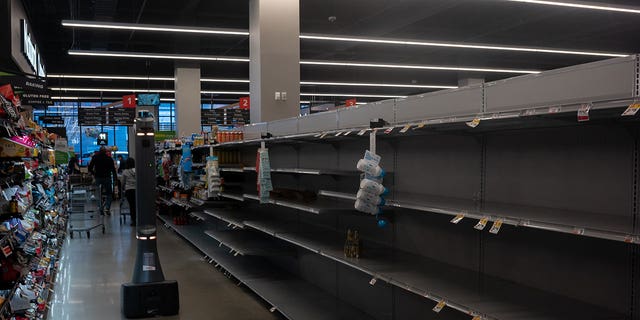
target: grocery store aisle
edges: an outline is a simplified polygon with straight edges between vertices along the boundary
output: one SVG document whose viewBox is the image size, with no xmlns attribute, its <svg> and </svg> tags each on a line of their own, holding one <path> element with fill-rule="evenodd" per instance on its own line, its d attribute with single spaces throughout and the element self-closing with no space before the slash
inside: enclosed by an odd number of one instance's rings
<svg viewBox="0 0 640 320">
<path fill-rule="evenodd" d="M 72 319 L 122 319 L 120 308 L 120 287 L 122 283 L 130 281 L 135 255 L 135 235 L 128 223 L 121 226 L 117 214 L 113 214 L 107 219 L 107 232 L 103 236 L 98 229 L 92 231 L 90 240 L 84 235 L 79 239 L 77 233 L 74 239 L 66 238 L 60 262 L 60 271 L 54 288 L 55 292 L 52 298 L 49 319 L 63 320 Z M 279 319 L 276 315 L 270 313 L 259 298 L 253 295 L 247 289 L 238 286 L 209 264 L 200 261 L 201 254 L 176 235 L 160 225 L 158 230 L 158 247 L 164 274 L 167 279 L 174 279 L 178 281 L 180 294 L 180 316 L 162 318 L 165 319 Z"/>
</svg>

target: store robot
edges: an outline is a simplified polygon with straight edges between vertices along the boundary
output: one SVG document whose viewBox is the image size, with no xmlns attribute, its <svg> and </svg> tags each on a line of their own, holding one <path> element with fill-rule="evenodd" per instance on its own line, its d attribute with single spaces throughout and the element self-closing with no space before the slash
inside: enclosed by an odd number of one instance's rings
<svg viewBox="0 0 640 320">
<path fill-rule="evenodd" d="M 165 280 L 161 267 L 157 249 L 156 215 L 155 200 L 155 188 L 149 188 L 148 183 L 156 180 L 155 164 L 154 119 L 153 115 L 148 111 L 139 111 L 135 123 L 135 141 L 136 177 L 137 228 L 136 232 L 137 244 L 137 254 L 132 281 L 121 286 L 121 305 L 124 316 L 128 318 L 139 318 L 153 316 L 165 316 L 179 314 L 179 294 L 177 281 L 171 280 Z"/>
</svg>

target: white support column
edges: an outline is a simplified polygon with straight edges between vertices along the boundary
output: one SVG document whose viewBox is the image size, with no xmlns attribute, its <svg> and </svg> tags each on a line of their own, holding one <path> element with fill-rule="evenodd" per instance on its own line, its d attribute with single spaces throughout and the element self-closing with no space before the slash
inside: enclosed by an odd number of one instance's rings
<svg viewBox="0 0 640 320">
<path fill-rule="evenodd" d="M 299 0 L 250 0 L 250 76 L 251 122 L 256 123 L 298 116 L 300 111 L 300 77 Z"/>
<path fill-rule="evenodd" d="M 181 65 L 176 64 L 175 71 L 175 107 L 176 133 L 178 137 L 190 135 L 201 131 L 201 113 L 200 115 L 201 102 L 200 66 L 197 64 L 191 64 Z"/>
</svg>

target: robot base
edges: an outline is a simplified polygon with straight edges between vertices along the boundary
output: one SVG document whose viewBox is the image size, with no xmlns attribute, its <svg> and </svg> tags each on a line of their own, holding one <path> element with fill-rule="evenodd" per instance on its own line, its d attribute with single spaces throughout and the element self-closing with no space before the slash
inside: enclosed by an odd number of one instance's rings
<svg viewBox="0 0 640 320">
<path fill-rule="evenodd" d="M 127 318 L 140 318 L 154 316 L 165 316 L 178 314 L 179 310 L 179 300 L 178 285 L 177 281 L 161 281 L 163 282 L 143 283 L 131 283 L 123 284 L 121 288 L 121 295 L 122 299 L 121 303 L 123 315 Z"/>
</svg>

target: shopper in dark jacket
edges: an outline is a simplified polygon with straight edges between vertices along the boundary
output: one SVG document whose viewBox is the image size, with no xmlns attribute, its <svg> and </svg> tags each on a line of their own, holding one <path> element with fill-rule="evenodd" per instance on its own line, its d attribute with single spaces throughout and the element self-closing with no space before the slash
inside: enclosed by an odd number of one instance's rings
<svg viewBox="0 0 640 320">
<path fill-rule="evenodd" d="M 68 173 L 71 174 L 79 174 L 80 172 L 80 168 L 78 162 L 78 157 L 74 155 L 74 156 L 70 158 L 68 165 Z"/>
<path fill-rule="evenodd" d="M 113 159 L 107 155 L 106 147 L 101 147 L 98 153 L 91 158 L 88 169 L 90 173 L 94 175 L 96 186 L 101 189 L 101 194 L 105 194 L 105 199 L 104 203 L 101 196 L 99 209 L 102 214 L 106 213 L 108 215 L 110 214 L 110 210 L 112 199 L 112 195 L 114 191 L 114 180 L 117 179 L 117 173 Z"/>
</svg>

